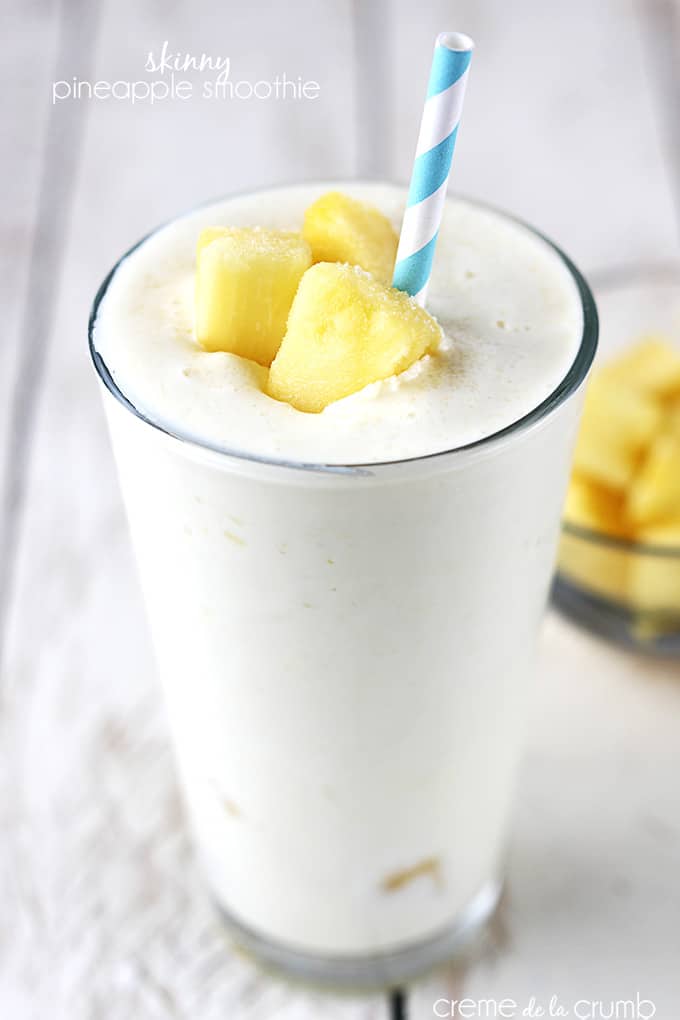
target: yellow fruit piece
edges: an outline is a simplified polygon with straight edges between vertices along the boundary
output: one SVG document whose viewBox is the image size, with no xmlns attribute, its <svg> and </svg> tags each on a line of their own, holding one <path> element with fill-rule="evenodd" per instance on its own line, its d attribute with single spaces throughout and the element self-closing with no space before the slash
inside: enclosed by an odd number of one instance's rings
<svg viewBox="0 0 680 1020">
<path fill-rule="evenodd" d="M 577 475 L 573 475 L 570 481 L 564 511 L 564 517 L 566 521 L 577 526 L 619 537 L 626 537 L 631 533 L 624 516 L 624 499 L 620 494 L 607 489 Z"/>
<path fill-rule="evenodd" d="M 441 330 L 435 319 L 402 292 L 385 286 L 358 268 L 334 263 L 319 263 L 307 271 L 303 277 L 291 309 L 285 338 L 271 367 L 268 391 L 272 397 L 289 403 L 301 411 L 319 412 L 330 403 L 357 391 L 370 383 L 402 372 L 427 352 L 435 350 L 441 338 Z"/>
<path fill-rule="evenodd" d="M 560 573 L 569 580 L 599 596 L 623 603 L 627 597 L 627 577 L 628 557 L 627 550 L 607 540 L 607 536 L 626 537 L 628 532 L 623 516 L 623 497 L 580 477 L 572 475 L 565 505 L 564 517 L 567 523 L 601 533 L 603 538 L 582 536 L 563 529 L 560 545 L 558 567 Z"/>
<path fill-rule="evenodd" d="M 680 516 L 674 520 L 661 524 L 641 528 L 637 536 L 637 541 L 647 546 L 652 546 L 665 551 L 660 554 L 649 551 L 637 551 L 631 554 L 629 585 L 629 595 L 631 603 L 639 610 L 680 614 Z"/>
<path fill-rule="evenodd" d="M 197 341 L 205 350 L 230 352 L 268 366 L 275 356 L 285 332 L 288 314 L 302 275 L 311 264 L 311 249 L 300 234 L 251 228 L 214 227 L 203 231 L 198 239 L 195 308 L 195 328 Z"/>
<path fill-rule="evenodd" d="M 560 540 L 558 558 L 558 573 L 567 580 L 593 594 L 620 604 L 626 604 L 629 596 L 628 583 L 629 555 L 627 548 L 603 541 L 595 541 L 563 530 Z"/>
<path fill-rule="evenodd" d="M 599 372 L 593 379 L 588 388 L 582 420 L 574 455 L 574 468 L 581 474 L 609 488 L 622 491 L 629 485 L 641 453 L 659 428 L 663 413 L 658 403 L 646 394 Z"/>
<path fill-rule="evenodd" d="M 202 229 L 197 241 L 196 253 L 198 262 L 202 251 L 206 246 L 216 239 L 227 236 L 233 233 L 236 228 L 232 228 L 224 226 L 215 226 Z"/>
<path fill-rule="evenodd" d="M 611 380 L 642 391 L 652 396 L 664 398 L 675 393 L 680 393 L 680 352 L 664 337 L 657 335 L 650 335 L 642 339 L 623 354 L 602 368 L 602 375 Z"/>
<path fill-rule="evenodd" d="M 384 283 L 391 283 L 398 241 L 398 237 L 389 220 L 375 208 L 352 198 L 340 192 L 328 192 L 306 209 L 304 219 L 303 234 L 311 247 L 314 262 L 340 262 L 359 266 Z"/>
<path fill-rule="evenodd" d="M 666 433 L 680 437 L 680 400 L 672 402 L 665 412 L 663 422 L 663 429 Z"/>
<path fill-rule="evenodd" d="M 672 434 L 661 434 L 656 437 L 638 471 L 632 481 L 627 497 L 627 513 L 633 524 L 642 525 L 672 518 L 680 518 L 680 437 Z"/>
</svg>

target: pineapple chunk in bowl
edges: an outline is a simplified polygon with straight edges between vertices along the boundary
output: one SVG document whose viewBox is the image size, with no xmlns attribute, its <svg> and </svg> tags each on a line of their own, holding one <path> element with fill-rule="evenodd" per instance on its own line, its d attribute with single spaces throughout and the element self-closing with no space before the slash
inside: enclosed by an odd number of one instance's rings
<svg viewBox="0 0 680 1020">
<path fill-rule="evenodd" d="M 614 274 L 594 285 L 601 323 L 601 342 L 574 455 L 573 472 L 566 503 L 553 600 L 561 610 L 588 628 L 628 646 L 657 653 L 680 656 L 680 266 L 662 266 Z"/>
</svg>

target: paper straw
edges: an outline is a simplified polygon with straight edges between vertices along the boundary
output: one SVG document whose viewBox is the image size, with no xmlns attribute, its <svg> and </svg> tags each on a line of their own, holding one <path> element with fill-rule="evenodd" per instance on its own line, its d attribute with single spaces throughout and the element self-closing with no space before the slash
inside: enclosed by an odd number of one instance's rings
<svg viewBox="0 0 680 1020">
<path fill-rule="evenodd" d="M 420 129 L 415 159 L 399 242 L 392 286 L 413 296 L 419 304 L 424 305 L 431 272 L 433 257 L 442 216 L 450 171 L 474 43 L 469 37 L 460 33 L 441 33 L 436 39 L 426 99 Z"/>
</svg>

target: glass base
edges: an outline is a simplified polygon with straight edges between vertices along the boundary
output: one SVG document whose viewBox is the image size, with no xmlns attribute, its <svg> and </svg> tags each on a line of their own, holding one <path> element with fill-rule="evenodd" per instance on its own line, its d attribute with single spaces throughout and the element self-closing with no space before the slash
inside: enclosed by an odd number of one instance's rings
<svg viewBox="0 0 680 1020">
<path fill-rule="evenodd" d="M 588 630 L 600 636 L 637 651 L 661 656 L 678 657 L 680 653 L 680 619 L 659 613 L 634 612 L 611 601 L 586 591 L 558 574 L 553 581 L 552 594 L 552 603 L 568 617 Z"/>
<path fill-rule="evenodd" d="M 363 956 L 322 956 L 297 950 L 262 936 L 243 924 L 218 903 L 217 908 L 234 941 L 260 963 L 288 977 L 319 987 L 344 991 L 372 991 L 397 987 L 422 976 L 439 965 L 459 957 L 472 945 L 496 910 L 502 890 L 501 882 L 488 882 L 457 917 L 454 924 L 428 939 L 403 948 Z"/>
</svg>

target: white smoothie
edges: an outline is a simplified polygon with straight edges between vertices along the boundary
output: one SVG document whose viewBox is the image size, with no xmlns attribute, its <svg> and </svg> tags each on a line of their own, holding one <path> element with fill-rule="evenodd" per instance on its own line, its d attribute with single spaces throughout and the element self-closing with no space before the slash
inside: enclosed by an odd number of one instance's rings
<svg viewBox="0 0 680 1020">
<path fill-rule="evenodd" d="M 320 415 L 309 415 L 268 397 L 263 390 L 268 371 L 233 354 L 204 352 L 194 340 L 193 309 L 196 240 L 203 227 L 220 224 L 301 230 L 304 208 L 332 185 L 278 189 L 237 198 L 203 208 L 157 232 L 120 266 L 103 305 L 96 335 L 97 346 L 120 388 L 143 413 L 173 430 L 222 448 L 274 458 L 337 464 L 369 463 L 421 456 L 467 444 L 507 426 L 537 406 L 565 378 L 582 337 L 582 309 L 573 279 L 556 253 L 524 227 L 489 210 L 460 201 L 449 201 L 440 233 L 427 306 L 447 334 L 439 353 L 421 360 L 403 375 L 376 384 L 328 406 Z M 403 189 L 382 184 L 336 185 L 353 196 L 378 206 L 399 228 L 404 202 Z"/>
<path fill-rule="evenodd" d="M 305 414 L 264 394 L 266 370 L 229 354 L 201 352 L 192 336 L 194 245 L 201 228 L 219 223 L 299 229 L 305 206 L 334 184 L 273 190 L 204 207 L 154 234 L 118 267 L 98 311 L 93 342 L 121 393 L 160 430 L 143 421 L 106 389 L 105 400 L 191 818 L 211 885 L 228 915 L 267 941 L 325 958 L 357 957 L 406 948 L 446 932 L 480 895 L 491 904 L 497 892 L 514 778 L 521 747 L 536 633 L 548 587 L 580 398 L 575 392 L 539 420 L 466 450 L 456 449 L 510 426 L 541 404 L 565 378 L 583 341 L 583 307 L 573 276 L 552 248 L 527 229 L 489 210 L 459 200 L 447 203 L 428 304 L 445 331 L 443 347 L 399 377 L 372 385 L 316 414 Z M 342 185 L 344 191 L 379 206 L 398 226 L 405 194 L 389 185 Z M 320 465 L 373 465 L 355 470 L 319 470 L 282 466 L 277 460 Z"/>
</svg>

